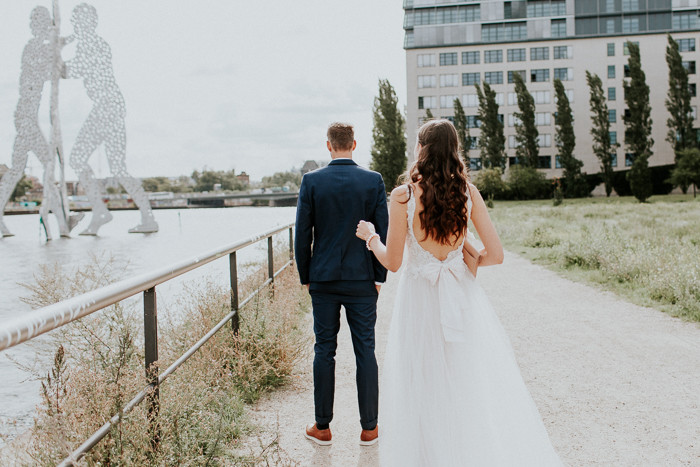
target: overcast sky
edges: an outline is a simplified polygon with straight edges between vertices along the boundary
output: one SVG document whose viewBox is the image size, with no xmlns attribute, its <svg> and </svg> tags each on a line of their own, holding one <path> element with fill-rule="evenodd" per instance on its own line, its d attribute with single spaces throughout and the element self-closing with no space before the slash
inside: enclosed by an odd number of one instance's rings
<svg viewBox="0 0 700 467">
<path fill-rule="evenodd" d="M 257 1 L 203 0 L 93 0 L 99 16 L 98 32 L 111 46 L 116 80 L 124 95 L 127 108 L 127 162 L 130 173 L 136 177 L 188 175 L 195 169 L 247 171 L 253 179 L 302 165 L 306 159 L 326 160 L 325 133 L 328 123 L 337 120 L 355 123 L 358 146 L 354 157 L 361 165 L 369 165 L 373 102 L 379 77 L 389 79 L 396 89 L 403 110 L 406 95 L 402 0 L 279 0 Z M 0 163 L 10 164 L 15 131 L 13 120 L 18 97 L 18 85 L 22 48 L 31 37 L 28 15 L 37 4 L 52 9 L 50 0 L 4 0 L 0 4 L 0 115 Z M 91 107 L 80 81 L 61 81 L 60 106 L 65 150 L 69 153 L 76 134 Z M 77 0 L 60 0 L 63 36 L 72 33 L 70 14 Z M 109 176 L 104 151 L 100 148 L 90 160 L 99 177 Z M 46 84 L 40 118 L 46 135 L 48 128 L 48 99 L 50 84 Z M 41 176 L 40 163 L 32 156 L 29 163 L 32 175 Z M 63 58 L 68 61 L 75 51 L 73 43 L 63 50 Z M 68 179 L 76 177 L 68 168 Z"/>
</svg>

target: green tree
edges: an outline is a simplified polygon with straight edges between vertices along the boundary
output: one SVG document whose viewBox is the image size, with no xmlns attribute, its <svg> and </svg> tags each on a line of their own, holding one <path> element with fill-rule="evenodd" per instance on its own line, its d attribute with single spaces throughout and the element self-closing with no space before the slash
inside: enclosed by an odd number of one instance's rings
<svg viewBox="0 0 700 467">
<path fill-rule="evenodd" d="M 534 99 L 527 89 L 522 77 L 517 73 L 513 73 L 518 106 L 519 111 L 513 114 L 517 119 L 515 126 L 516 133 L 515 138 L 517 143 L 516 150 L 516 156 L 519 163 L 536 169 L 539 164 L 539 147 L 538 140 L 539 134 L 535 122 L 535 104 Z"/>
<path fill-rule="evenodd" d="M 502 178 L 503 170 L 499 167 L 495 167 L 493 168 L 484 168 L 477 172 L 473 182 L 480 192 L 483 195 L 490 201 L 504 194 L 508 188 L 505 182 Z"/>
<path fill-rule="evenodd" d="M 563 169 L 565 192 L 566 196 L 571 198 L 584 196 L 588 196 L 588 188 L 581 170 L 584 163 L 574 156 L 575 142 L 575 135 L 573 125 L 573 115 L 569 100 L 563 84 L 560 79 L 554 79 L 554 85 L 557 110 L 555 116 L 555 141 L 558 149 L 557 156 Z"/>
<path fill-rule="evenodd" d="M 677 161 L 675 166 L 671 173 L 670 182 L 675 186 L 685 186 L 686 190 L 691 185 L 693 185 L 693 195 L 695 198 L 697 189 L 700 185 L 700 149 L 694 147 L 682 149 L 677 155 Z"/>
<path fill-rule="evenodd" d="M 26 195 L 26 193 L 34 187 L 32 180 L 23 175 L 19 182 L 16 185 L 10 197 L 10 201 L 16 201 Z"/>
<path fill-rule="evenodd" d="M 507 185 L 510 192 L 516 199 L 524 200 L 540 198 L 549 198 L 551 193 L 550 184 L 546 179 L 545 174 L 532 167 L 518 164 L 509 167 L 507 174 Z"/>
<path fill-rule="evenodd" d="M 670 116 L 667 120 L 668 133 L 666 139 L 673 145 L 676 163 L 679 159 L 679 154 L 682 150 L 695 146 L 696 142 L 696 136 L 693 127 L 693 120 L 691 105 L 691 97 L 688 82 L 688 72 L 683 65 L 678 44 L 669 33 L 666 54 L 666 60 L 669 72 L 669 88 L 665 104 Z M 689 185 L 680 184 L 681 189 L 686 193 Z"/>
<path fill-rule="evenodd" d="M 425 119 L 426 121 L 431 120 L 435 118 L 432 113 L 430 109 L 428 108 L 425 113 Z"/>
<path fill-rule="evenodd" d="M 373 142 L 371 150 L 372 159 L 370 164 L 370 168 L 380 173 L 384 179 L 386 189 L 389 191 L 395 187 L 401 174 L 406 170 L 407 159 L 406 154 L 406 140 L 404 132 L 405 121 L 398 107 L 398 100 L 395 91 L 388 80 L 379 80 L 379 94 L 374 101 L 373 118 L 374 122 L 373 133 Z"/>
<path fill-rule="evenodd" d="M 195 181 L 194 191 L 200 192 L 209 191 L 213 191 L 216 185 L 220 185 L 222 190 L 231 191 L 235 191 L 243 189 L 242 183 L 237 180 L 234 170 L 226 171 L 214 171 L 205 169 L 202 172 L 194 171 L 192 177 Z"/>
<path fill-rule="evenodd" d="M 601 172 L 605 187 L 606 194 L 609 198 L 613 188 L 613 179 L 614 177 L 612 165 L 613 156 L 611 152 L 617 150 L 618 144 L 611 144 L 610 135 L 610 124 L 607 103 L 603 89 L 601 80 L 597 74 L 592 74 L 586 70 L 586 77 L 590 92 L 590 107 L 592 124 L 591 133 L 593 140 L 593 152 L 599 160 L 601 165 Z"/>
<path fill-rule="evenodd" d="M 639 45 L 628 41 L 629 58 L 628 63 L 630 78 L 629 82 L 623 81 L 624 97 L 629 112 L 624 115 L 625 127 L 625 142 L 634 159 L 630 170 L 627 175 L 633 195 L 641 202 L 646 201 L 652 194 L 652 184 L 651 175 L 648 165 L 648 160 L 652 153 L 652 147 L 654 143 L 651 133 L 652 128 L 651 109 L 649 102 L 649 87 L 646 83 L 645 74 L 641 66 Z"/>
<path fill-rule="evenodd" d="M 465 163 L 469 167 L 469 150 L 471 149 L 469 129 L 468 129 L 466 116 L 462 105 L 459 99 L 455 98 L 453 103 L 454 107 L 454 124 L 457 132 L 460 145 L 460 152 Z"/>
<path fill-rule="evenodd" d="M 288 171 L 275 173 L 271 176 L 266 176 L 262 178 L 262 186 L 266 188 L 286 186 L 296 190 L 300 185 L 302 176 L 301 171 L 294 169 Z"/>
<path fill-rule="evenodd" d="M 503 128 L 503 122 L 498 112 L 499 107 L 496 101 L 496 94 L 488 83 L 483 83 L 483 91 L 479 84 L 476 85 L 479 103 L 478 117 L 481 123 L 480 130 L 479 144 L 481 151 L 481 159 L 485 168 L 498 167 L 505 169 L 505 138 Z"/>
</svg>

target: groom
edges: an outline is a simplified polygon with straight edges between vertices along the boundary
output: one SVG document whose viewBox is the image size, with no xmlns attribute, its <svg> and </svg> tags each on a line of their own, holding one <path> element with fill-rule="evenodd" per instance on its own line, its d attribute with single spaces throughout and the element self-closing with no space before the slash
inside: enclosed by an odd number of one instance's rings
<svg viewBox="0 0 700 467">
<path fill-rule="evenodd" d="M 333 417 L 335 356 L 340 325 L 340 308 L 344 306 L 356 358 L 356 379 L 361 426 L 360 445 L 376 444 L 378 437 L 377 419 L 378 411 L 378 373 L 375 351 L 376 302 L 381 284 L 385 281 L 387 272 L 355 234 L 357 223 L 363 219 L 373 222 L 383 242 L 386 238 L 388 219 L 385 188 L 381 175 L 357 165 L 351 158 L 356 147 L 353 125 L 335 122 L 329 126 L 327 134 L 327 146 L 332 159 L 328 166 L 305 174 L 299 192 L 296 222 L 295 253 L 301 283 L 307 287 L 312 299 L 315 339 L 313 371 L 314 379 L 315 424 L 308 425 L 304 436 L 320 445 L 330 445 L 332 437 L 329 425 Z"/>
</svg>

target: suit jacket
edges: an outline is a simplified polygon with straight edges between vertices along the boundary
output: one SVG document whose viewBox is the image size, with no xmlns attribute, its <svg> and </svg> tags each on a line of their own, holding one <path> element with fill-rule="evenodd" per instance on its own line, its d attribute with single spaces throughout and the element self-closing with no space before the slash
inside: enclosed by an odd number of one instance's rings
<svg viewBox="0 0 700 467">
<path fill-rule="evenodd" d="M 383 179 L 379 173 L 360 167 L 350 159 L 335 159 L 327 166 L 304 175 L 299 192 L 296 219 L 295 250 L 297 267 L 302 285 L 312 282 L 369 280 L 383 283 L 386 279 L 387 271 L 366 247 L 365 242 L 354 235 L 360 219 L 372 222 L 381 238 L 385 243 L 388 226 L 387 198 Z"/>
</svg>

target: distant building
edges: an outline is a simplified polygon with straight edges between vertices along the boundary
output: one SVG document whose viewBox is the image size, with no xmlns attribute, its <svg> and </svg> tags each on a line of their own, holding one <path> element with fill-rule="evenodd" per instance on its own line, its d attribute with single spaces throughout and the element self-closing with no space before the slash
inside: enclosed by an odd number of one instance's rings
<svg viewBox="0 0 700 467">
<path fill-rule="evenodd" d="M 242 185 L 247 186 L 250 184 L 250 178 L 248 174 L 244 171 L 237 175 L 236 178 Z"/>
<path fill-rule="evenodd" d="M 320 167 L 318 163 L 319 162 L 317 162 L 313 160 L 307 160 L 302 167 L 301 170 L 302 175 L 314 170 L 318 169 Z"/>
</svg>

